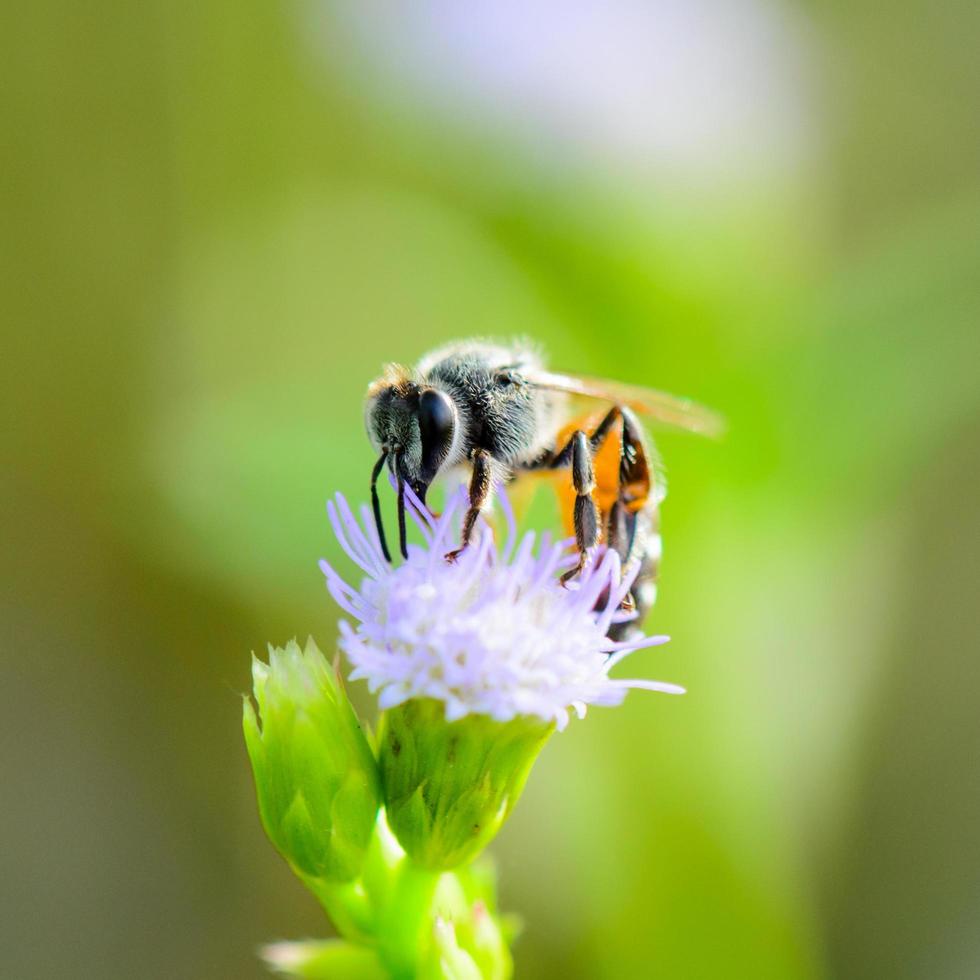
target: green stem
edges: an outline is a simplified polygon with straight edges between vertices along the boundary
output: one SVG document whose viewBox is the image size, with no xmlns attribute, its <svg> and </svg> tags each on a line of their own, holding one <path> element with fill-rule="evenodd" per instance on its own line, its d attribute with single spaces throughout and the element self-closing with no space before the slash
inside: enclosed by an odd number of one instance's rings
<svg viewBox="0 0 980 980">
<path fill-rule="evenodd" d="M 380 955 L 396 980 L 414 977 L 423 951 L 423 945 L 428 939 L 432 925 L 431 911 L 434 894 L 441 873 L 423 868 L 406 856 L 400 864 L 390 902 L 381 917 L 377 934 Z"/>
<path fill-rule="evenodd" d="M 301 874 L 302 880 L 316 896 L 340 935 L 347 939 L 360 944 L 372 945 L 375 941 L 375 931 L 374 914 L 367 895 L 359 880 L 351 882 L 337 883 Z"/>
</svg>

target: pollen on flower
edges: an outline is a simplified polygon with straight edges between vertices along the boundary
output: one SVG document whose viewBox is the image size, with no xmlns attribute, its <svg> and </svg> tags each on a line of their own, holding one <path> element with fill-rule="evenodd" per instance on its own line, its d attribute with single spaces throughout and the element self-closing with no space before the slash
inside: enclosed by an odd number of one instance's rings
<svg viewBox="0 0 980 980">
<path fill-rule="evenodd" d="M 588 705 L 618 706 L 632 687 L 681 694 L 684 688 L 658 681 L 611 678 L 610 671 L 630 652 L 667 642 L 666 636 L 650 636 L 617 643 L 606 636 L 611 625 L 628 617 L 620 608 L 637 570 L 628 568 L 624 576 L 617 553 L 604 550 L 568 588 L 559 583 L 559 575 L 576 561 L 570 544 L 527 532 L 519 541 L 508 511 L 511 535 L 501 551 L 486 523 L 454 564 L 443 557 L 455 544 L 464 489 L 450 498 L 442 515 L 435 519 L 408 490 L 413 515 L 425 543 L 409 545 L 407 560 L 397 566 L 386 563 L 369 509 L 363 505 L 358 518 L 340 493 L 326 505 L 339 544 L 364 575 L 354 588 L 325 561 L 320 562 L 330 594 L 354 622 L 342 622 L 340 645 L 352 665 L 351 680 L 365 679 L 384 709 L 414 698 L 434 698 L 444 703 L 447 721 L 478 713 L 504 722 L 518 716 L 536 716 L 564 729 L 572 711 L 582 718 Z"/>
</svg>

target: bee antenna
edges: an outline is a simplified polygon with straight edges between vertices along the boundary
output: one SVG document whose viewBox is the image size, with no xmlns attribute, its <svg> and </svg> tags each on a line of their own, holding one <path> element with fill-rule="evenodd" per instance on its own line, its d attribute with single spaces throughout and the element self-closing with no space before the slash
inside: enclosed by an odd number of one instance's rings
<svg viewBox="0 0 980 980">
<path fill-rule="evenodd" d="M 408 559 L 407 544 L 406 507 L 405 492 L 405 483 L 404 478 L 401 472 L 401 457 L 396 457 L 397 463 L 396 467 L 397 479 L 398 504 L 399 543 L 402 557 Z"/>
<path fill-rule="evenodd" d="M 371 478 L 371 493 L 372 505 L 375 523 L 383 556 L 388 563 L 392 561 L 386 540 L 377 486 L 379 475 L 387 459 L 387 451 L 383 451 L 373 468 Z"/>
</svg>

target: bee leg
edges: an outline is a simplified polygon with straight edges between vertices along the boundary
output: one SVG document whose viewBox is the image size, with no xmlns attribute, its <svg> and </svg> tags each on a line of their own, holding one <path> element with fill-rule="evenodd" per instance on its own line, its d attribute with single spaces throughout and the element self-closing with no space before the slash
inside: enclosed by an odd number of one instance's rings
<svg viewBox="0 0 980 980">
<path fill-rule="evenodd" d="M 463 521 L 460 547 L 444 556 L 450 563 L 455 562 L 461 553 L 469 546 L 474 528 L 489 495 L 491 487 L 491 455 L 486 449 L 476 449 L 470 454 L 473 467 L 469 488 L 469 505 Z"/>
<path fill-rule="evenodd" d="M 618 499 L 613 505 L 610 511 L 607 526 L 607 540 L 609 547 L 619 555 L 621 562 L 621 567 L 625 569 L 633 558 L 637 543 L 637 530 L 638 516 L 629 512 L 621 485 Z M 620 609 L 626 613 L 637 613 L 637 604 L 633 589 L 637 587 L 635 583 L 633 588 L 625 596 L 620 604 Z M 620 629 L 616 625 L 614 629 Z"/>
<path fill-rule="evenodd" d="M 561 581 L 565 583 L 580 573 L 598 541 L 599 533 L 599 512 L 592 495 L 596 485 L 592 459 L 594 450 L 590 438 L 580 429 L 572 437 L 570 442 L 572 479 L 576 495 L 573 515 L 576 543 L 579 553 L 579 558 L 575 567 L 562 575 Z"/>
<path fill-rule="evenodd" d="M 573 514 L 573 521 L 579 556 L 576 566 L 561 577 L 562 582 L 567 582 L 581 572 L 590 554 L 598 542 L 600 525 L 599 512 L 592 495 L 595 488 L 593 458 L 623 414 L 619 406 L 613 406 L 590 435 L 581 430 L 576 431 L 564 447 L 537 460 L 529 468 L 546 467 L 552 469 L 559 469 L 570 465 L 576 497 Z"/>
<path fill-rule="evenodd" d="M 548 450 L 532 461 L 520 465 L 522 469 L 528 471 L 536 471 L 542 469 L 559 469 L 569 466 L 572 460 L 576 437 L 580 433 L 576 432 L 560 450 Z M 614 406 L 607 414 L 588 438 L 592 456 L 601 447 L 616 421 L 620 416 L 621 412 L 619 406 Z"/>
<path fill-rule="evenodd" d="M 656 506 L 647 502 L 637 507 L 636 487 L 647 488 L 640 491 L 650 495 L 649 454 L 644 448 L 641 427 L 632 412 L 624 408 L 622 414 L 621 451 L 618 498 L 610 512 L 607 531 L 607 540 L 620 556 L 624 568 L 632 562 L 639 561 L 639 568 L 630 591 L 620 605 L 624 611 L 637 614 L 634 621 L 616 624 L 610 630 L 611 639 L 620 639 L 636 631 L 636 622 L 642 619 L 654 603 L 659 559 L 659 538 Z"/>
<path fill-rule="evenodd" d="M 631 516 L 628 512 L 621 494 L 610 510 L 607 523 L 606 537 L 609 548 L 618 554 L 624 566 L 628 562 L 631 550 L 632 524 Z"/>
<path fill-rule="evenodd" d="M 622 409 L 618 406 L 613 406 L 607 413 L 593 432 L 589 439 L 593 454 L 600 448 L 611 431 L 613 426 L 623 415 Z"/>
</svg>

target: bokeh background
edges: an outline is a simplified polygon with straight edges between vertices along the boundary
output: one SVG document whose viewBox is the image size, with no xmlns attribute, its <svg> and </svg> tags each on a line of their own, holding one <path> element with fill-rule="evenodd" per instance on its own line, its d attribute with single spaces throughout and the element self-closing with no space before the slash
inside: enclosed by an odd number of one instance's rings
<svg viewBox="0 0 980 980">
<path fill-rule="evenodd" d="M 0 974 L 6 978 L 260 978 L 259 942 L 328 933 L 320 911 L 262 837 L 239 726 L 250 651 L 312 633 L 328 649 L 337 625 L 315 559 L 338 556 L 322 508 L 333 489 L 363 496 L 370 463 L 360 399 L 379 367 L 458 336 L 531 334 L 547 348 L 554 366 L 654 385 L 700 399 L 726 413 L 731 431 L 721 444 L 665 433 L 658 440 L 670 474 L 661 598 L 649 623 L 674 643 L 636 656 L 632 671 L 687 684 L 683 700 L 634 694 L 622 710 L 598 711 L 551 743 L 497 845 L 504 907 L 524 915 L 519 978 L 974 978 L 980 975 L 980 628 L 980 342 L 980 6 L 969 2 L 717 0 L 360 3 L 67 3 L 6 4 L 0 17 L 0 229 L 3 342 L 3 707 L 0 713 Z"/>
</svg>

